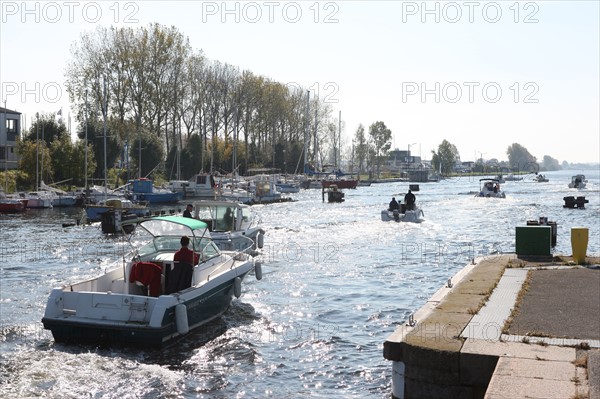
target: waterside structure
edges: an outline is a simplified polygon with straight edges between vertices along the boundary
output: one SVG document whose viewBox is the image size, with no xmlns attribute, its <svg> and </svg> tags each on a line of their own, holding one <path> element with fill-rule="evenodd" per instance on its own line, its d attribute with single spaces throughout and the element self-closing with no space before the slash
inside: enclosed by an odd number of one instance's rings
<svg viewBox="0 0 600 399">
<path fill-rule="evenodd" d="M 600 265 L 600 258 L 589 258 L 580 266 L 569 257 L 555 257 L 545 262 L 525 261 L 512 254 L 477 259 L 462 269 L 430 298 L 428 302 L 387 338 L 384 344 L 384 358 L 392 362 L 392 398 L 480 399 L 553 398 L 560 399 L 581 398 L 600 399 Z"/>
</svg>

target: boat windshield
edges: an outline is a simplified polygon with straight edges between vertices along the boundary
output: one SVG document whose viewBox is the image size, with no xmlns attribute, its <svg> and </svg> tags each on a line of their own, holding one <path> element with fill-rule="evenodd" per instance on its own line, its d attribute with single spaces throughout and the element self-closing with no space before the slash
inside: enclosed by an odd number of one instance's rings
<svg viewBox="0 0 600 399">
<path fill-rule="evenodd" d="M 156 237 L 138 250 L 138 255 L 142 257 L 146 258 L 150 255 L 166 252 L 173 253 L 179 250 L 181 247 L 180 241 L 181 237 L 171 236 L 164 236 L 160 237 Z M 195 252 L 203 254 L 203 259 L 208 259 L 221 254 L 218 248 L 210 238 L 206 237 L 195 238 L 191 243 Z"/>
<path fill-rule="evenodd" d="M 203 237 L 206 233 L 207 226 L 204 222 L 193 219 L 176 216 L 167 216 L 165 217 L 156 217 L 140 223 L 141 228 L 142 227 L 155 237 L 162 236 L 174 236 L 179 237 L 186 235 L 190 237 Z"/>
</svg>

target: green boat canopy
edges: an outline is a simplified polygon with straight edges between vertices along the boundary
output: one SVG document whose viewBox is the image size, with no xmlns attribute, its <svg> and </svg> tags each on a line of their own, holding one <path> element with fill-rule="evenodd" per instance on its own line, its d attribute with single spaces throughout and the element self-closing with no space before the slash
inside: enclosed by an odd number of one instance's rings
<svg viewBox="0 0 600 399">
<path fill-rule="evenodd" d="M 183 216 L 158 216 L 140 222 L 140 226 L 147 230 L 148 232 L 154 236 L 180 236 L 185 235 L 199 237 L 204 235 L 208 227 L 206 223 L 196 219 L 183 217 Z"/>
</svg>

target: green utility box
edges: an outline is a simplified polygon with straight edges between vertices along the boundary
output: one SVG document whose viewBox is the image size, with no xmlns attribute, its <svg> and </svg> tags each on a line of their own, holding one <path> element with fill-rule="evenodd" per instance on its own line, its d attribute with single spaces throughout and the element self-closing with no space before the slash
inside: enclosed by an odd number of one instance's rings
<svg viewBox="0 0 600 399">
<path fill-rule="evenodd" d="M 516 252 L 517 256 L 551 256 L 552 232 L 552 227 L 547 225 L 541 225 L 537 226 L 516 226 Z"/>
</svg>

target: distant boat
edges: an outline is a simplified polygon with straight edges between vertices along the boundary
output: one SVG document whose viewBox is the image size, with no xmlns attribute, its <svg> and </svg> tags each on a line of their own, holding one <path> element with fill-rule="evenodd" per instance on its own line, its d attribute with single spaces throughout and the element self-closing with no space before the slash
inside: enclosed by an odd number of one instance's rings
<svg viewBox="0 0 600 399">
<path fill-rule="evenodd" d="M 339 189 L 336 185 L 332 184 L 327 187 L 328 188 L 323 187 L 323 201 L 326 192 L 327 196 L 327 201 L 330 203 L 334 203 L 334 202 L 338 203 L 346 201 L 345 200 L 345 194 L 341 191 Z"/>
<path fill-rule="evenodd" d="M 538 174 L 534 179 L 534 181 L 539 182 L 549 182 L 549 179 L 545 177 L 546 176 L 542 174 Z"/>
<path fill-rule="evenodd" d="M 498 181 L 498 183 L 502 184 L 506 182 L 506 181 L 502 174 L 501 174 L 494 176 L 494 179 Z"/>
<path fill-rule="evenodd" d="M 50 195 L 46 193 L 42 192 L 37 192 L 33 191 L 28 193 L 23 192 L 19 193 L 19 198 L 22 199 L 27 200 L 26 207 L 29 208 L 51 208 L 53 207 L 52 203 L 52 199 Z"/>
<path fill-rule="evenodd" d="M 339 189 L 355 189 L 358 185 L 359 181 L 355 179 L 341 179 L 329 178 L 321 181 L 323 182 L 321 182 L 323 188 L 327 188 L 332 185 L 336 185 Z"/>
<path fill-rule="evenodd" d="M 43 180 L 40 183 L 39 191 L 42 192 L 51 197 L 53 207 L 66 207 L 75 206 L 78 201 L 78 197 L 74 194 L 70 194 L 62 190 L 46 185 Z"/>
<path fill-rule="evenodd" d="M 298 193 L 300 190 L 300 185 L 296 183 L 279 182 L 275 184 L 277 189 L 280 193 Z"/>
<path fill-rule="evenodd" d="M 572 177 L 571 181 L 568 185 L 569 189 L 570 188 L 582 189 L 586 187 L 587 180 L 584 174 L 579 174 Z"/>
<path fill-rule="evenodd" d="M 190 198 L 215 199 L 221 197 L 221 191 L 213 175 L 208 173 L 198 173 L 189 180 L 171 180 L 168 184 L 168 189 L 174 192 L 182 192 L 185 198 Z"/>
<path fill-rule="evenodd" d="M 475 197 L 496 198 L 506 198 L 505 194 L 500 188 L 499 180 L 495 179 L 484 178 L 480 180 L 480 192 Z"/>
<path fill-rule="evenodd" d="M 151 204 L 158 203 L 176 203 L 183 198 L 184 194 L 181 190 L 176 192 L 168 189 L 155 188 L 152 180 L 144 178 L 137 179 L 131 180 L 128 185 L 128 190 L 126 196 L 129 199 L 133 201 L 145 201 Z"/>
<path fill-rule="evenodd" d="M 514 174 L 510 174 L 503 179 L 506 181 L 519 181 L 523 180 L 523 178 L 518 176 L 515 176 Z"/>
<path fill-rule="evenodd" d="M 96 204 L 91 204 L 86 206 L 85 210 L 88 221 L 92 222 L 101 221 L 102 219 L 102 214 L 115 209 L 120 209 L 127 213 L 134 214 L 140 217 L 146 217 L 150 216 L 150 209 L 145 205 L 133 203 L 133 202 L 127 199 L 109 199 Z"/>
<path fill-rule="evenodd" d="M 1 188 L 0 191 L 0 213 L 15 213 L 24 211 L 26 208 L 26 200 L 22 200 L 13 198 L 8 198 L 5 193 Z"/>
</svg>

